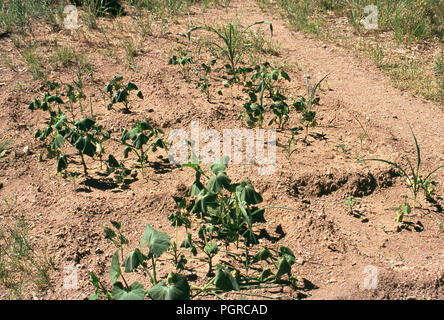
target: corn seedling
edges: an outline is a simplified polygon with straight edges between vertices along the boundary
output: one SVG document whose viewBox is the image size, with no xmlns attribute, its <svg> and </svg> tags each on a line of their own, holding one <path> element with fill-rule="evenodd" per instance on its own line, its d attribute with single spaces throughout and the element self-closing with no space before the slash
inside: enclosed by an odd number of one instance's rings
<svg viewBox="0 0 444 320">
<path fill-rule="evenodd" d="M 434 185 L 436 185 L 436 181 L 430 177 L 440 169 L 444 167 L 444 165 L 441 165 L 436 168 L 428 173 L 425 177 L 421 174 L 420 170 L 421 160 L 421 154 L 419 145 L 413 130 L 409 124 L 409 127 L 414 139 L 416 150 L 416 169 L 409 158 L 410 157 L 404 156 L 408 163 L 408 169 L 405 169 L 396 163 L 387 160 L 379 159 L 365 159 L 371 161 L 378 161 L 386 163 L 392 166 L 399 171 L 406 181 L 407 185 L 409 189 L 412 193 L 414 202 L 413 207 L 415 207 L 417 199 L 417 196 L 421 189 L 423 190 L 427 199 L 430 200 L 435 192 Z"/>
<path fill-rule="evenodd" d="M 296 127 L 298 128 L 291 129 L 291 136 L 288 140 L 287 144 L 286 145 L 282 144 L 279 144 L 279 146 L 283 147 L 286 152 L 286 156 L 289 161 L 290 159 L 292 154 L 297 151 L 296 147 L 296 143 L 297 141 L 296 137 L 299 131 L 303 130 L 303 128 L 301 127 Z"/>
<path fill-rule="evenodd" d="M 269 24 L 271 33 L 273 30 L 272 24 L 268 21 L 258 21 L 251 24 L 244 28 L 241 28 L 232 22 L 229 23 L 220 30 L 207 26 L 201 26 L 190 28 L 187 34 L 189 41 L 191 38 L 191 33 L 198 30 L 206 30 L 216 35 L 219 41 L 210 41 L 205 43 L 205 45 L 215 47 L 220 50 L 222 56 L 226 59 L 228 63 L 226 66 L 227 73 L 233 78 L 228 81 L 231 83 L 237 82 L 238 78 L 237 75 L 238 71 L 237 66 L 241 59 L 244 52 L 249 48 L 244 47 L 243 41 L 248 30 L 255 25 L 264 24 Z"/>
</svg>

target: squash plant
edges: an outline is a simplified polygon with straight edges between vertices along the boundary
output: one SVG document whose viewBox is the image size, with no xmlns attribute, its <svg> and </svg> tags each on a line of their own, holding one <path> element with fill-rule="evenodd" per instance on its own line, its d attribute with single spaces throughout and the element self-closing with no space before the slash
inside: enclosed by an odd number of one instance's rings
<svg viewBox="0 0 444 320">
<path fill-rule="evenodd" d="M 123 112 L 126 113 L 130 113 L 130 102 L 129 100 L 131 91 L 136 91 L 136 95 L 139 99 L 143 99 L 143 94 L 134 83 L 128 82 L 125 86 L 122 82 L 123 78 L 122 76 L 115 76 L 107 85 L 105 88 L 105 93 L 109 95 L 112 101 L 107 105 L 107 109 L 110 110 L 114 104 L 121 103 L 124 105 Z"/>
<path fill-rule="evenodd" d="M 76 120 L 72 105 L 66 105 L 63 101 L 57 94 L 52 95 L 47 92 L 41 100 L 35 99 L 29 104 L 29 109 L 34 110 L 41 110 L 47 112 L 49 116 L 49 120 L 45 129 L 36 129 L 35 137 L 41 141 L 46 141 L 47 158 L 57 158 L 58 162 L 56 171 L 66 177 L 68 167 L 70 163 L 75 163 L 73 156 L 68 154 L 65 145 L 71 145 L 76 150 L 83 168 L 84 175 L 88 177 L 88 168 L 85 160 L 85 156 L 92 158 L 97 157 L 101 159 L 104 152 L 103 144 L 110 138 L 110 133 L 101 126 L 97 124 L 91 112 L 91 117 L 86 117 Z M 72 88 L 68 87 L 67 91 L 67 95 L 72 102 L 73 97 Z M 41 161 L 44 155 L 40 153 L 39 160 Z"/>
</svg>

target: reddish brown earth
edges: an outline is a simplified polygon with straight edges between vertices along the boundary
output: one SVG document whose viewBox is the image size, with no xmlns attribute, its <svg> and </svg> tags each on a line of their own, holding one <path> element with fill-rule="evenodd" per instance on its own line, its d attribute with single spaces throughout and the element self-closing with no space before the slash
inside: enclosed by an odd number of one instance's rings
<svg viewBox="0 0 444 320">
<path fill-rule="evenodd" d="M 289 71 L 292 81 L 287 91 L 295 96 L 306 93 L 303 74 L 309 74 L 313 82 L 328 74 L 328 80 L 319 93 L 321 105 L 316 108 L 320 117 L 319 125 L 311 132 L 325 135 L 325 139 L 309 137 L 309 146 L 299 140 L 289 161 L 283 148 L 277 147 L 277 169 L 273 175 L 258 176 L 256 165 L 230 165 L 227 171 L 231 180 L 240 182 L 248 177 L 262 195 L 266 206 L 285 206 L 295 210 L 269 209 L 264 216 L 266 222 L 258 224 L 257 231 L 264 229 L 270 236 L 261 238 L 261 243 L 273 247 L 284 245 L 292 249 L 298 259 L 291 271 L 300 279 L 299 288 L 265 293 L 284 298 L 333 299 L 444 299 L 444 250 L 442 246 L 444 217 L 442 210 L 444 192 L 443 171 L 435 173 L 437 204 L 429 204 L 421 195 L 419 205 L 402 225 L 394 221 L 395 213 L 392 208 L 402 202 L 407 190 L 404 180 L 394 174 L 389 166 L 378 162 L 357 163 L 357 155 L 400 162 L 400 155 L 407 154 L 415 160 L 415 148 L 408 124 L 414 129 L 421 148 L 424 173 L 444 163 L 444 117 L 440 106 L 394 88 L 388 78 L 369 61 L 355 56 L 349 50 L 290 31 L 281 17 L 260 10 L 253 1 L 234 1 L 228 10 L 213 8 L 203 13 L 196 7 L 195 14 L 182 18 L 163 35 L 159 30 L 152 36 L 147 36 L 139 53 L 135 59 L 136 71 L 129 70 L 124 64 L 99 54 L 97 49 L 106 47 L 99 33 L 90 32 L 88 43 L 78 34 L 63 30 L 57 34 L 60 43 L 70 43 L 88 52 L 95 68 L 94 83 L 85 78 L 87 96 L 94 92 L 93 107 L 99 121 L 116 135 L 139 119 L 147 118 L 163 127 L 166 134 L 173 128 L 183 128 L 189 131 L 191 122 L 198 120 L 202 128 L 214 128 L 220 131 L 227 128 L 244 128 L 245 123 L 237 119 L 243 100 L 212 94 L 213 100 L 210 104 L 192 82 L 186 84 L 177 66 L 166 65 L 173 47 L 196 49 L 196 43 L 187 41 L 185 34 L 190 25 L 200 25 L 238 16 L 243 25 L 265 19 L 273 22 L 274 32 L 273 40 L 281 46 L 279 57 L 270 57 L 273 61 L 299 66 Z M 112 220 L 121 221 L 124 234 L 130 239 L 130 249 L 139 245 L 146 223 L 173 236 L 174 230 L 167 219 L 174 208 L 172 197 L 182 185 L 190 186 L 195 176 L 191 169 L 175 167 L 164 162 L 167 153 L 160 151 L 151 157 L 151 161 L 163 164 L 161 170 L 150 169 L 146 179 L 140 175 L 125 188 L 110 187 L 106 185 L 84 186 L 85 179 L 64 180 L 56 175 L 56 163 L 50 160 L 38 163 L 37 158 L 43 147 L 33 136 L 35 129 L 43 126 L 45 114 L 28 110 L 27 106 L 32 99 L 41 95 L 40 88 L 43 82 L 35 81 L 21 66 L 16 72 L 1 64 L 0 83 L 0 132 L 14 143 L 8 162 L 0 162 L 0 198 L 14 200 L 15 212 L 22 212 L 30 225 L 30 233 L 39 247 L 47 246 L 49 255 L 53 257 L 56 269 L 51 272 L 51 288 L 45 292 L 28 292 L 27 298 L 50 299 L 82 299 L 90 296 L 94 289 L 89 281 L 91 271 L 97 272 L 106 282 L 114 246 L 103 238 L 103 228 Z M 107 112 L 100 91 L 115 74 L 121 74 L 139 86 L 145 97 L 132 108 L 133 113 L 126 115 L 115 110 Z M 79 265 L 79 287 L 76 291 L 63 289 L 63 267 L 72 264 Z M 364 289 L 365 269 L 369 265 L 378 267 L 378 289 L 370 290 Z M 72 69 L 62 68 L 52 73 L 55 78 L 68 84 L 74 77 Z M 18 55 L 9 37 L 0 38 L 0 49 L 12 57 Z M 369 136 L 361 148 L 359 136 L 362 131 L 356 119 L 369 122 Z M 344 204 L 350 194 L 359 199 L 354 213 L 350 214 Z M 205 265 L 194 264 L 200 282 L 205 283 Z M 285 144 L 291 135 L 286 131 L 276 133 L 278 142 Z M 0 216 L 5 221 L 11 217 L 11 212 L 3 205 Z M 346 153 L 331 147 L 340 144 L 348 145 L 349 149 Z M 293 113 L 288 128 L 299 126 L 297 118 Z M 16 90 L 18 80 L 26 84 L 23 91 Z M 125 21 L 131 17 L 121 17 L 124 27 L 131 28 Z M 117 144 L 107 150 L 117 155 Z M 24 146 L 29 146 L 30 154 L 23 153 Z M 162 266 L 161 278 L 169 272 Z M 46 31 L 41 37 L 56 36 Z M 124 62 L 123 52 L 118 57 Z"/>
</svg>

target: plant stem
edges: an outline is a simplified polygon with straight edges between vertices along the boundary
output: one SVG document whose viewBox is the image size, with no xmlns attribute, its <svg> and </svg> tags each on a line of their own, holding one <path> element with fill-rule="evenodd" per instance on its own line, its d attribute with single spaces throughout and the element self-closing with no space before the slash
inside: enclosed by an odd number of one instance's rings
<svg viewBox="0 0 444 320">
<path fill-rule="evenodd" d="M 80 156 L 81 156 L 81 160 L 85 176 L 88 176 L 86 163 L 85 162 L 84 156 L 82 152 L 79 152 Z"/>
<path fill-rule="evenodd" d="M 150 257 L 152 258 L 153 272 L 153 279 L 154 283 L 153 283 L 155 286 L 158 282 L 157 283 L 156 268 L 156 263 L 154 257 L 155 256 Z"/>
</svg>

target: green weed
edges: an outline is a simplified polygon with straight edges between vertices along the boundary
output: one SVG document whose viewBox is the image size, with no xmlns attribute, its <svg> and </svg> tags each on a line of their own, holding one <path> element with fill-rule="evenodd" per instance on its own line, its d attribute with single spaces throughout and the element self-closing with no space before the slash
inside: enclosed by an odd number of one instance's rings
<svg viewBox="0 0 444 320">
<path fill-rule="evenodd" d="M 51 285 L 51 279 L 50 274 L 55 265 L 52 260 L 47 254 L 45 249 L 40 251 L 36 249 L 36 246 L 28 232 L 29 227 L 23 216 L 18 216 L 8 220 L 1 224 L 0 229 L 0 284 L 7 289 L 7 298 L 12 299 L 18 299 L 29 298 L 29 292 L 35 290 L 39 292 L 45 292 Z"/>
</svg>

